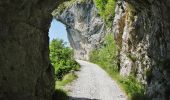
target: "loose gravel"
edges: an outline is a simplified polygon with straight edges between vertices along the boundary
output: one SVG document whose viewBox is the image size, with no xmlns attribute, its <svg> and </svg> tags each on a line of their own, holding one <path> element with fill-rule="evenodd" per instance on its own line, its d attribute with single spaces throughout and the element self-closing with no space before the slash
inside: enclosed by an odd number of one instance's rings
<svg viewBox="0 0 170 100">
<path fill-rule="evenodd" d="M 80 71 L 76 73 L 78 76 L 78 78 L 70 84 L 66 86 L 66 89 L 69 90 L 68 94 L 70 98 L 69 100 L 127 100 L 127 96 L 126 95 L 120 88 L 116 82 L 110 78 L 108 74 L 101 68 L 97 65 L 89 62 L 78 60 L 77 61 L 81 66 L 81 67 Z"/>
</svg>

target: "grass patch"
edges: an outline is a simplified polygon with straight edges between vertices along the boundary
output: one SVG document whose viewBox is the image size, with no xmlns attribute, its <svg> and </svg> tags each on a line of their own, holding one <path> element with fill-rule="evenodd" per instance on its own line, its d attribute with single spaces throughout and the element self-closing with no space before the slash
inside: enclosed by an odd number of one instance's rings
<svg viewBox="0 0 170 100">
<path fill-rule="evenodd" d="M 121 77 L 118 72 L 116 73 L 117 72 L 110 74 L 109 74 L 115 81 L 116 79 L 117 84 L 118 83 L 122 90 L 124 90 L 124 91 L 127 95 L 129 99 L 130 100 L 138 100 L 136 99 L 141 100 L 147 100 L 144 98 L 146 98 L 144 94 L 145 89 L 144 88 L 144 87 L 140 82 L 136 81 L 136 80 L 133 76 L 125 77 Z"/>
<path fill-rule="evenodd" d="M 53 96 L 53 100 L 59 100 L 57 99 L 62 100 L 68 100 L 69 96 L 68 98 L 67 92 L 69 91 L 65 90 L 64 91 L 64 87 L 68 84 L 72 82 L 73 82 L 73 79 L 74 81 L 77 77 L 77 75 L 73 72 L 70 73 L 65 75 L 62 79 L 63 80 L 57 81 L 55 83 L 55 92 Z"/>
<path fill-rule="evenodd" d="M 64 76 L 62 80 L 59 80 L 55 82 L 55 89 L 58 89 L 63 90 L 64 86 L 65 86 L 70 83 L 77 78 L 77 75 L 73 72 L 70 73 Z"/>
<path fill-rule="evenodd" d="M 120 76 L 118 71 L 114 71 L 116 70 L 108 64 L 106 65 L 100 62 L 93 62 L 97 64 L 109 74 L 110 77 L 111 75 L 111 78 L 115 80 L 119 85 L 122 90 L 127 94 L 129 100 L 138 100 L 136 99 L 141 100 L 148 100 L 148 98 L 144 95 L 145 89 L 144 87 L 140 82 L 136 81 L 136 80 L 133 76 L 125 77 Z"/>
</svg>

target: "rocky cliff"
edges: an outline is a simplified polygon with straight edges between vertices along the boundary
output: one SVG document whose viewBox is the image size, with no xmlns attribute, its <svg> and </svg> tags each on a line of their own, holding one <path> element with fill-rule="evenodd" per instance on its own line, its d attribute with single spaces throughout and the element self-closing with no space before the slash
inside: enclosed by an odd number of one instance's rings
<svg viewBox="0 0 170 100">
<path fill-rule="evenodd" d="M 53 91 L 54 91 L 54 87 L 53 70 L 50 64 L 49 58 L 48 35 L 48 29 L 52 18 L 51 13 L 53 9 L 56 5 L 56 0 L 17 0 L 0 0 L 0 100 L 51 100 Z M 61 3 L 62 0 L 57 0 L 57 4 Z"/>
<path fill-rule="evenodd" d="M 90 52 L 91 51 L 95 48 L 98 48 L 103 40 L 104 37 L 106 32 L 105 31 L 105 25 L 102 19 L 102 18 L 99 17 L 98 12 L 92 0 L 77 0 L 77 1 L 73 3 L 67 2 L 70 4 L 68 5 L 67 3 L 67 8 L 65 8 L 61 13 L 61 9 L 59 9 L 59 8 L 54 11 L 53 14 L 57 20 L 61 22 L 66 25 L 67 33 L 69 41 L 71 46 L 74 50 L 74 54 L 76 59 L 80 59 L 87 60 L 90 58 L 88 56 Z"/>
<path fill-rule="evenodd" d="M 159 100 L 169 100 L 170 98 L 170 62 L 170 10 L 169 12 L 170 5 L 170 1 L 168 0 L 164 0 L 160 1 L 156 0 L 118 0 L 116 5 L 115 16 L 113 26 L 115 37 L 116 42 L 119 48 L 120 54 L 119 58 L 120 60 L 120 74 L 124 76 L 127 76 L 131 74 L 135 75 L 136 78 L 148 87 L 146 92 L 151 98 Z"/>
</svg>

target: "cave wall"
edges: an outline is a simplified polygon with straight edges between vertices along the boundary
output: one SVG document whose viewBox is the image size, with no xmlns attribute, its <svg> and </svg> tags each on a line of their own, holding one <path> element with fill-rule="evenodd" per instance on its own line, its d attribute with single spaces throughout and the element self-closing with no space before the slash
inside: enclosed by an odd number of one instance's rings
<svg viewBox="0 0 170 100">
<path fill-rule="evenodd" d="M 130 75 L 134 75 L 138 81 L 141 81 L 147 88 L 146 94 L 150 97 L 154 99 L 161 100 L 169 100 L 170 98 L 170 62 L 170 10 L 169 12 L 170 5 L 170 1 L 168 0 L 118 0 L 116 6 L 115 14 L 115 18 L 113 24 L 113 28 L 116 42 L 118 46 L 120 53 L 119 60 L 120 58 L 120 74 L 125 77 Z"/>
<path fill-rule="evenodd" d="M 0 100 L 49 100 L 52 98 L 52 94 L 54 90 L 53 68 L 50 64 L 49 57 L 49 45 L 48 30 L 52 19 L 51 12 L 62 0 L 56 2 L 56 0 L 4 0 L 0 0 Z"/>
</svg>

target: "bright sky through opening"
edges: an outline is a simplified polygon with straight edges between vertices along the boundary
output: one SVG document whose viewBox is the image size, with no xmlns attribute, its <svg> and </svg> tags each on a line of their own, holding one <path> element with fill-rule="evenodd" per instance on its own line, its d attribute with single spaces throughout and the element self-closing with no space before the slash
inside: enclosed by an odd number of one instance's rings
<svg viewBox="0 0 170 100">
<path fill-rule="evenodd" d="M 55 19 L 53 19 L 51 23 L 51 25 L 49 31 L 50 42 L 54 39 L 56 38 L 64 40 L 64 42 L 70 43 L 68 41 L 66 28 L 65 25 Z"/>
</svg>

